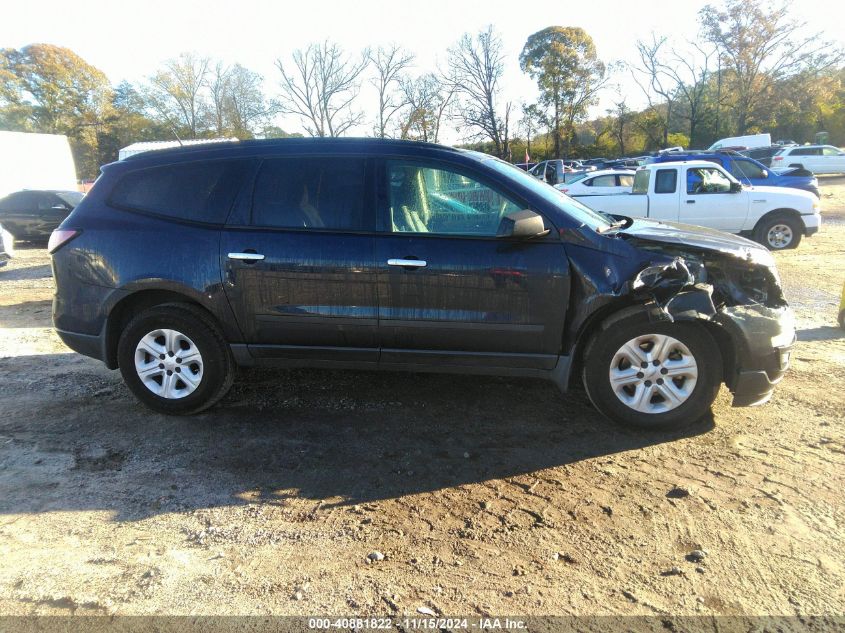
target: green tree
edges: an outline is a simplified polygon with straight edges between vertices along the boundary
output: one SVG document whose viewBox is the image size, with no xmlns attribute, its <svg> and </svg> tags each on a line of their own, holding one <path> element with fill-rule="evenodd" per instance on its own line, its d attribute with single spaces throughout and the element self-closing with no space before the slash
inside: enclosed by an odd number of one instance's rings
<svg viewBox="0 0 845 633">
<path fill-rule="evenodd" d="M 819 34 L 801 35 L 805 24 L 790 18 L 789 3 L 773 7 L 762 0 L 726 0 L 724 10 L 708 4 L 698 13 L 703 37 L 718 48 L 724 76 L 724 82 L 735 119 L 735 132 L 742 134 L 759 127 L 765 122 L 771 106 L 770 96 L 775 82 L 797 74 L 805 73 L 818 74 L 840 63 L 844 53 L 829 42 L 824 41 Z"/>
<path fill-rule="evenodd" d="M 101 162 L 99 144 L 107 129 L 107 121 L 111 113 L 112 90 L 106 75 L 69 49 L 49 44 L 31 44 L 19 50 L 4 49 L 0 58 L 0 105 L 3 109 L 2 120 L 13 129 L 36 132 L 67 135 L 71 143 L 79 175 L 89 177 L 95 174 Z"/>
<path fill-rule="evenodd" d="M 519 57 L 521 69 L 537 82 L 542 104 L 551 110 L 552 131 L 556 156 L 561 156 L 561 142 L 564 134 L 568 155 L 575 122 L 585 117 L 589 107 L 596 102 L 597 94 L 606 84 L 608 77 L 605 66 L 598 58 L 592 38 L 582 28 L 550 26 L 529 36 Z"/>
</svg>

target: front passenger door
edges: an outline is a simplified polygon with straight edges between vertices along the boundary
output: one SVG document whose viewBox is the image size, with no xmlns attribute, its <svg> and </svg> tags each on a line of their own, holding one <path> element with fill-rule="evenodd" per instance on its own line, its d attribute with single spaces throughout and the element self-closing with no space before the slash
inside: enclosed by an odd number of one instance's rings
<svg viewBox="0 0 845 633">
<path fill-rule="evenodd" d="M 495 189 L 476 174 L 435 163 L 410 160 L 390 160 L 384 166 L 381 193 L 382 231 L 377 239 L 376 258 L 378 267 L 380 360 L 381 365 L 399 364 L 452 366 L 459 365 L 544 369 L 552 369 L 559 353 L 569 293 L 569 268 L 565 248 L 553 230 L 549 236 L 522 241 L 495 237 L 502 217 L 525 207 L 523 203 Z"/>
</svg>

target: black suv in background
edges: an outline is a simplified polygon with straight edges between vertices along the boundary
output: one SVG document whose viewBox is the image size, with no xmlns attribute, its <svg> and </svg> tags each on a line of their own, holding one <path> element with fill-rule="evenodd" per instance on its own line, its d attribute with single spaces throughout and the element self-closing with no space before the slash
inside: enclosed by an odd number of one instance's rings
<svg viewBox="0 0 845 633">
<path fill-rule="evenodd" d="M 41 190 L 25 190 L 10 194 L 0 200 L 0 224 L 17 240 L 47 240 L 51 234 L 79 203 L 85 195 L 75 191 Z"/>
<path fill-rule="evenodd" d="M 97 184 L 52 237 L 49 247 L 57 286 L 52 314 L 57 332 L 70 347 L 119 370 L 139 400 L 157 411 L 186 415 L 214 405 L 232 384 L 236 366 L 257 364 L 446 372 L 545 377 L 566 391 L 577 376 L 597 409 L 617 421 L 644 426 L 681 425 L 705 415 L 723 381 L 733 393 L 735 406 L 765 402 L 787 367 L 795 330 L 770 253 L 755 243 L 721 232 L 598 214 L 513 166 L 487 155 L 421 143 L 365 139 L 287 139 L 198 146 L 144 153 L 104 167 Z"/>
</svg>

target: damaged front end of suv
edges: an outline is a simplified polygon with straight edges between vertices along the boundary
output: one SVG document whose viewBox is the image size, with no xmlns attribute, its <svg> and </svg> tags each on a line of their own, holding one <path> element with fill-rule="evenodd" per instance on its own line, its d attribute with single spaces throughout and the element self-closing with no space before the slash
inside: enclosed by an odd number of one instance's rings
<svg viewBox="0 0 845 633">
<path fill-rule="evenodd" d="M 641 221 L 635 221 L 613 239 L 616 268 L 605 267 L 605 279 L 598 280 L 594 277 L 586 284 L 594 302 L 607 301 L 614 315 L 620 314 L 619 305 L 624 304 L 629 312 L 645 312 L 650 323 L 687 323 L 701 325 L 718 346 L 722 364 L 722 380 L 733 393 L 733 406 L 750 406 L 766 402 L 788 367 L 795 336 L 794 316 L 786 301 L 772 255 L 759 245 L 739 237 L 707 229 Z M 575 270 L 576 276 L 583 281 L 584 270 Z M 618 276 L 618 284 L 605 282 Z M 616 316 L 610 316 L 610 329 Z M 576 264 L 581 257 L 572 258 Z"/>
</svg>

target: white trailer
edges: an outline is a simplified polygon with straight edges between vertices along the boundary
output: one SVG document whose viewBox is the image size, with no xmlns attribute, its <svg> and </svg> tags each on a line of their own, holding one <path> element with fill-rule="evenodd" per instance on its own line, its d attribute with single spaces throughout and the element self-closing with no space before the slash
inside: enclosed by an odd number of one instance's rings
<svg viewBox="0 0 845 633">
<path fill-rule="evenodd" d="M 78 190 L 76 170 L 67 137 L 63 135 L 0 131 L 0 197 L 22 189 L 43 190 Z"/>
</svg>

